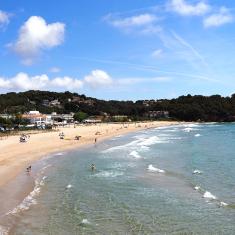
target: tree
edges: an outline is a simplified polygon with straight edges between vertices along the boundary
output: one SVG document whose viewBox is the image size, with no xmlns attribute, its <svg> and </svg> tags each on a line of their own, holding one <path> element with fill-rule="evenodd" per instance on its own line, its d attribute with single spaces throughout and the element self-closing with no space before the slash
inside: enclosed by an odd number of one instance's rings
<svg viewBox="0 0 235 235">
<path fill-rule="evenodd" d="M 80 111 L 74 114 L 74 120 L 77 121 L 81 122 L 87 118 L 88 117 L 87 113 Z"/>
</svg>

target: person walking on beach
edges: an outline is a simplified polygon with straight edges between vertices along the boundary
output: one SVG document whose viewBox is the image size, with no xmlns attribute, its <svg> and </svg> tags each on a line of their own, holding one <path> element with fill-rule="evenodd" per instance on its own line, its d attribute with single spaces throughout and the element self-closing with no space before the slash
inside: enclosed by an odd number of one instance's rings
<svg viewBox="0 0 235 235">
<path fill-rule="evenodd" d="M 95 138 L 95 144 L 97 142 L 97 138 Z"/>
</svg>

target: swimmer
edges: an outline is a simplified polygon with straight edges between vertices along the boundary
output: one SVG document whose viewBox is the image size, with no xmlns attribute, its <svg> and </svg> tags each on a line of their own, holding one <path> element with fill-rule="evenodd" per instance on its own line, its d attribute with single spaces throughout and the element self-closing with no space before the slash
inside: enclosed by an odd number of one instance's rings
<svg viewBox="0 0 235 235">
<path fill-rule="evenodd" d="M 94 171 L 96 170 L 96 168 L 94 164 L 91 164 L 91 170 Z"/>
</svg>

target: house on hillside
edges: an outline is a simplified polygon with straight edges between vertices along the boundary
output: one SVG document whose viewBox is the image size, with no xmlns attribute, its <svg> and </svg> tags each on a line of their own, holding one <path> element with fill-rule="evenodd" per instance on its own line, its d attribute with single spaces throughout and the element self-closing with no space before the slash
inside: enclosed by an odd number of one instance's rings
<svg viewBox="0 0 235 235">
<path fill-rule="evenodd" d="M 42 105 L 48 107 L 50 103 L 50 101 L 46 99 L 42 101 Z"/>
<path fill-rule="evenodd" d="M 49 104 L 50 106 L 54 106 L 57 107 L 61 105 L 60 101 L 57 99 L 50 101 Z"/>
</svg>

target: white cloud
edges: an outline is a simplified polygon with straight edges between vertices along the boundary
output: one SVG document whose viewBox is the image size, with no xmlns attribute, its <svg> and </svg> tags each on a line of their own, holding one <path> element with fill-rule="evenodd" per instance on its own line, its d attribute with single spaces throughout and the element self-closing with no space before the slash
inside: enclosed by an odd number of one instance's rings
<svg viewBox="0 0 235 235">
<path fill-rule="evenodd" d="M 118 28 L 123 31 L 128 33 L 133 32 L 138 32 L 138 33 L 147 35 L 148 34 L 153 34 L 157 33 L 161 31 L 161 27 L 155 24 L 160 19 L 153 14 L 145 13 L 146 14 L 133 15 L 135 16 L 127 17 L 117 17 L 111 14 L 108 15 L 103 19 L 111 25 L 116 28 Z"/>
<path fill-rule="evenodd" d="M 52 67 L 51 69 L 50 67 L 50 72 L 53 73 L 57 73 L 61 71 L 62 70 L 58 67 Z"/>
<path fill-rule="evenodd" d="M 33 76 L 32 77 L 25 73 L 18 73 L 17 75 L 11 78 L 8 78 L 0 77 L 0 90 L 9 91 L 15 91 L 36 90 L 66 90 L 64 89 L 75 90 L 79 89 L 82 87 L 83 83 L 82 81 L 74 78 L 68 77 L 59 77 L 51 79 L 45 74 L 41 75 Z"/>
<path fill-rule="evenodd" d="M 76 79 L 66 76 L 64 77 L 59 77 L 55 78 L 50 81 L 51 85 L 56 88 L 63 88 L 61 89 L 65 88 L 69 90 L 74 90 L 82 88 L 83 84 L 84 83 L 80 80 Z"/>
<path fill-rule="evenodd" d="M 27 65 L 31 65 L 34 61 L 44 49 L 49 49 L 58 46 L 63 43 L 64 39 L 65 25 L 62 23 L 58 22 L 50 24 L 47 24 L 45 20 L 41 17 L 37 16 L 32 16 L 20 27 L 18 38 L 16 42 L 9 45 L 22 59 L 22 62 Z"/>
<path fill-rule="evenodd" d="M 29 77 L 29 75 L 25 73 L 18 73 L 16 76 L 9 79 L 5 78 L 0 78 L 0 88 L 12 90 L 23 90 L 36 89 L 40 89 L 46 86 L 49 81 L 49 79 L 47 75 L 44 75 Z"/>
<path fill-rule="evenodd" d="M 114 26 L 119 28 L 134 27 L 138 27 L 151 24 L 157 20 L 156 16 L 151 14 L 140 14 L 142 15 L 138 15 L 130 17 L 113 20 L 110 21 L 110 23 Z"/>
<path fill-rule="evenodd" d="M 0 27 L 1 27 L 8 24 L 10 19 L 8 18 L 10 18 L 10 14 L 8 14 L 8 13 L 1 10 L 0 11 Z"/>
<path fill-rule="evenodd" d="M 93 88 L 102 87 L 106 87 L 112 85 L 113 81 L 109 74 L 102 70 L 93 70 L 89 75 L 85 76 L 84 81 L 87 84 L 91 87 Z"/>
<path fill-rule="evenodd" d="M 221 7 L 218 13 L 213 14 L 204 19 L 203 23 L 205 28 L 212 27 L 218 27 L 225 24 L 230 23 L 234 21 L 234 17 L 231 14 L 229 10 L 225 7 Z"/>
<path fill-rule="evenodd" d="M 198 3 L 194 4 L 190 4 L 188 3 L 184 0 L 171 0 L 168 5 L 168 8 L 169 10 L 177 13 L 184 16 L 196 16 L 203 15 L 209 12 L 211 7 L 203 1 L 199 1 Z"/>
<path fill-rule="evenodd" d="M 157 59 L 161 57 L 162 57 L 163 53 L 162 49 L 158 49 L 154 51 L 153 51 L 151 55 L 152 57 Z"/>
</svg>

